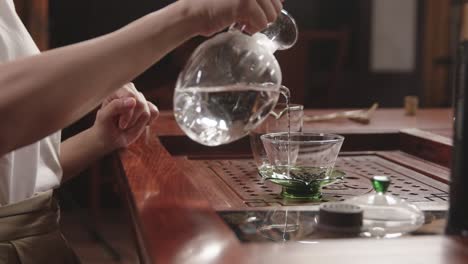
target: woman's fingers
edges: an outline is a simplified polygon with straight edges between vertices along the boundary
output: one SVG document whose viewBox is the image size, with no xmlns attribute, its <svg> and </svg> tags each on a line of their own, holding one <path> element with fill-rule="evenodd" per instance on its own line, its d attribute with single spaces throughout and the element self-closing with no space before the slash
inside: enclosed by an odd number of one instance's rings
<svg viewBox="0 0 468 264">
<path fill-rule="evenodd" d="M 282 1 L 280 0 L 272 0 L 272 3 L 277 13 L 279 14 L 279 13 L 283 8 Z"/>
<path fill-rule="evenodd" d="M 223 29 L 233 23 L 237 23 L 246 26 L 246 31 L 252 34 L 264 29 L 269 23 L 274 21 L 282 7 L 282 0 L 196 0 L 197 4 L 193 5 L 193 0 L 185 0 L 184 3 L 190 6 L 196 6 L 195 12 L 203 22 L 199 33 L 205 36 L 209 36 Z"/>
<path fill-rule="evenodd" d="M 152 103 L 148 101 L 148 105 L 150 112 L 150 121 L 147 123 L 150 123 L 155 120 L 159 117 L 159 110 L 156 105 L 155 105 Z"/>
<path fill-rule="evenodd" d="M 121 114 L 119 118 L 118 125 L 120 129 L 126 129 L 131 121 L 134 114 L 135 109 L 134 107 Z M 136 104 L 136 99 L 135 101 L 135 106 Z M 129 98 L 131 98 L 130 96 Z M 134 99 L 133 97 L 132 99 Z M 118 100 L 117 98 L 116 100 Z"/>
<path fill-rule="evenodd" d="M 98 112 L 98 116 L 103 120 L 110 120 L 115 117 L 120 115 L 124 115 L 128 113 L 131 109 L 135 107 L 136 101 L 132 98 L 122 98 L 120 99 L 116 99 L 112 101 L 104 107 L 99 110 Z"/>
<path fill-rule="evenodd" d="M 263 11 L 269 23 L 273 22 L 276 20 L 278 13 L 274 5 L 272 0 L 258 0 L 256 1 L 260 4 L 259 5 Z"/>
<path fill-rule="evenodd" d="M 134 126 L 128 128 L 125 132 L 125 136 L 127 140 L 127 145 L 132 143 L 142 134 L 145 129 L 148 122 L 149 121 L 142 117 L 139 119 L 138 119 Z"/>
<path fill-rule="evenodd" d="M 265 13 L 260 5 L 257 1 L 248 1 L 248 5 L 246 9 L 247 11 L 245 14 L 243 21 L 246 21 L 246 31 L 252 34 L 262 30 L 267 27 L 268 23 L 268 19 Z"/>
<path fill-rule="evenodd" d="M 148 121 L 150 117 L 150 112 L 146 99 L 142 93 L 135 90 L 135 94 L 134 95 L 137 101 L 137 104 L 134 111 L 132 118 L 127 127 L 131 127 L 134 126 L 137 121 L 141 118 L 145 119 Z"/>
<path fill-rule="evenodd" d="M 246 31 L 252 34 L 256 32 L 260 31 L 264 29 L 268 26 L 268 23 L 274 22 L 277 18 L 279 14 L 283 7 L 281 0 L 253 0 L 249 1 L 245 1 L 240 13 L 241 17 L 239 23 L 246 25 Z"/>
</svg>

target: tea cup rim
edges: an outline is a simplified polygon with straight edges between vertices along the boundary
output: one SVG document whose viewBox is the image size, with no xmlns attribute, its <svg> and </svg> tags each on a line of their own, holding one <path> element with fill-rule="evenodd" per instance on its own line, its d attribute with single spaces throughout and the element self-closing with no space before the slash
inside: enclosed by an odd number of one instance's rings
<svg viewBox="0 0 468 264">
<path fill-rule="evenodd" d="M 290 135 L 293 136 L 298 136 L 296 135 L 305 136 L 330 137 L 330 139 L 316 140 L 309 140 L 303 141 L 295 140 L 291 140 L 288 142 L 292 143 L 299 144 L 297 143 L 304 144 L 314 144 L 337 143 L 342 143 L 344 140 L 344 136 L 338 135 L 339 134 L 328 133 L 306 132 L 291 132 Z M 287 143 L 288 139 L 282 140 L 274 139 L 274 137 L 287 136 L 288 132 L 276 132 L 272 133 L 267 133 L 260 136 L 261 140 L 264 141 L 268 141 L 272 142 L 273 141 L 277 143 Z"/>
</svg>

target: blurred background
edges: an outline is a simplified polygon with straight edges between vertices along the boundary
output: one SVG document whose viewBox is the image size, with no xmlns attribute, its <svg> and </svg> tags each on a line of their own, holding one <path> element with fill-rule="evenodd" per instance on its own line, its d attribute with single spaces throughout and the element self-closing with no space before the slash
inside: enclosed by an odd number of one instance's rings
<svg viewBox="0 0 468 264">
<path fill-rule="evenodd" d="M 434 107 L 449 106 L 451 102 L 450 82 L 451 26 L 451 0 L 293 0 L 285 2 L 284 8 L 297 20 L 300 31 L 299 43 L 290 50 L 276 52 L 284 77 L 284 84 L 293 90 L 293 100 L 310 108 L 368 107 L 375 101 L 383 107 L 403 107 L 403 97 L 407 95 L 418 96 L 422 107 Z M 15 0 L 20 13 L 42 49 L 54 48 L 92 38 L 115 30 L 136 19 L 173 2 L 169 0 L 106 0 L 94 1 L 90 0 L 72 1 L 48 0 Z M 191 52 L 204 39 L 193 39 L 175 50 L 165 58 L 135 80 L 137 86 L 162 109 L 170 109 L 172 105 L 172 94 L 177 76 Z"/>
<path fill-rule="evenodd" d="M 307 108 L 368 108 L 376 101 L 382 107 L 403 107 L 404 97 L 410 95 L 417 96 L 421 107 L 451 107 L 452 57 L 454 51 L 456 26 L 454 17 L 455 11 L 451 0 L 286 0 L 283 7 L 296 19 L 300 31 L 298 43 L 289 50 L 276 52 L 283 74 L 284 84 L 291 89 L 293 102 L 302 104 Z M 115 186 L 112 159 L 104 159 L 75 179 L 61 188 L 59 193 L 65 213 L 63 222 L 65 231 L 84 263 L 105 263 L 119 260 L 126 263 L 137 263 L 137 258 L 130 228 L 128 219 L 121 215 L 122 198 Z M 73 1 L 61 0 L 14 0 L 20 16 L 41 50 L 60 47 L 102 35 L 115 30 L 146 14 L 159 9 L 173 2 L 169 0 L 88 0 Z M 191 53 L 204 39 L 196 38 L 177 48 L 135 80 L 136 87 L 161 109 L 171 109 L 173 92 L 177 77 Z M 62 132 L 64 139 L 90 126 L 95 118 L 92 113 Z"/>
</svg>

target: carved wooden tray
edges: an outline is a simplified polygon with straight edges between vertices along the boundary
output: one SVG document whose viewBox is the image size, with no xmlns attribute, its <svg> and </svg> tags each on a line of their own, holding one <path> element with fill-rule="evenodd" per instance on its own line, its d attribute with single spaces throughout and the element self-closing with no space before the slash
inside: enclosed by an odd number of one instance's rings
<svg viewBox="0 0 468 264">
<path fill-rule="evenodd" d="M 323 187 L 323 201 L 342 201 L 353 196 L 366 194 L 373 191 L 369 180 L 373 175 L 389 175 L 392 181 L 389 192 L 394 195 L 431 209 L 436 208 L 446 208 L 448 200 L 449 169 L 451 144 L 450 143 L 417 130 L 408 130 L 397 134 L 353 135 L 346 135 L 344 150 L 340 155 L 336 164 L 336 168 L 346 173 L 346 178 L 332 185 Z M 252 159 L 248 142 L 239 143 L 233 148 L 225 147 L 216 149 L 196 149 L 172 142 L 163 142 L 170 151 L 177 153 L 175 157 L 183 167 L 182 170 L 199 190 L 204 194 L 216 210 L 247 210 L 260 207 L 318 205 L 318 202 L 308 202 L 286 199 L 280 195 L 281 187 L 270 182 L 262 180 Z"/>
<path fill-rule="evenodd" d="M 342 201 L 353 196 L 366 194 L 373 190 L 369 180 L 373 175 L 389 175 L 393 182 L 389 189 L 390 193 L 414 203 L 436 206 L 443 206 L 447 204 L 448 198 L 448 186 L 447 181 L 449 170 L 442 166 L 424 161 L 400 151 L 385 151 L 381 152 L 367 152 L 345 153 L 337 159 L 336 168 L 346 173 L 346 179 L 323 188 L 323 201 Z M 192 181 L 207 197 L 218 210 L 259 207 L 303 205 L 319 204 L 316 202 L 308 202 L 285 199 L 280 195 L 281 187 L 263 179 L 258 175 L 256 165 L 251 158 L 227 159 L 201 159 L 188 157 L 185 162 L 186 166 L 198 169 L 185 170 Z"/>
</svg>

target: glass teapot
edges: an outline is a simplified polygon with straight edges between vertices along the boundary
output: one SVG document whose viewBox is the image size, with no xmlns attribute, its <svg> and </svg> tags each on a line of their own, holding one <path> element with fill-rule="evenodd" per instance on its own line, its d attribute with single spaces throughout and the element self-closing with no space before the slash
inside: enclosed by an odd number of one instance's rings
<svg viewBox="0 0 468 264">
<path fill-rule="evenodd" d="M 178 78 L 174 94 L 174 113 L 176 121 L 183 131 L 193 140 L 201 144 L 209 146 L 215 146 L 232 142 L 246 135 L 263 121 L 276 104 L 281 93 L 289 95 L 289 91 L 281 85 L 282 77 L 279 65 L 273 54 L 278 49 L 282 50 L 292 47 L 297 40 L 298 31 L 295 21 L 286 11 L 282 10 L 276 21 L 272 23 L 264 30 L 251 36 L 243 32 L 242 26 L 235 24 L 226 32 L 221 33 L 201 44 L 193 53 Z"/>
</svg>

